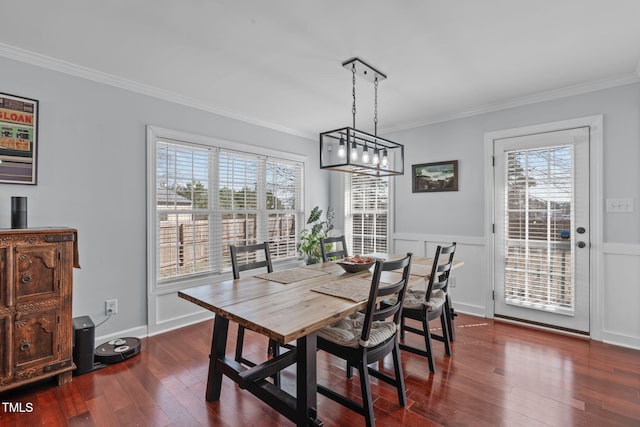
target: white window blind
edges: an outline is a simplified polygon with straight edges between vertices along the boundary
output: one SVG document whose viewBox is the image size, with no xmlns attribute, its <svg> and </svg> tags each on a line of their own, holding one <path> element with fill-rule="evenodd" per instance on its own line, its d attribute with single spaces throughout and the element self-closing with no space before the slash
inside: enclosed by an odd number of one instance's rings
<svg viewBox="0 0 640 427">
<path fill-rule="evenodd" d="M 574 292 L 573 251 L 567 230 L 572 230 L 573 202 L 573 146 L 561 146 L 548 148 L 512 151 L 506 153 L 506 171 L 507 181 L 505 202 L 506 206 L 505 227 L 505 303 L 546 310 L 563 311 L 568 314 L 574 310 Z"/>
<path fill-rule="evenodd" d="M 156 234 L 158 253 L 158 278 L 166 279 L 203 272 L 212 269 L 208 262 L 211 257 L 208 231 L 211 215 L 208 201 L 209 197 L 208 190 L 210 181 L 209 168 L 209 150 L 200 148 L 188 147 L 167 143 L 158 143 L 156 153 L 156 198 L 157 229 Z"/>
<path fill-rule="evenodd" d="M 303 210 L 302 186 L 303 166 L 300 162 L 184 142 L 158 140 L 156 144 L 156 214 L 157 282 L 162 283 L 197 274 L 218 274 L 231 270 L 229 245 L 246 245 L 270 240 L 273 260 L 296 257 L 295 240 L 300 227 Z"/>
<path fill-rule="evenodd" d="M 293 257 L 297 256 L 296 245 L 296 237 L 298 233 L 298 226 L 297 216 L 299 211 L 298 207 L 302 205 L 302 180 L 298 178 L 303 174 L 301 164 L 297 162 L 287 162 L 282 160 L 268 159 L 266 165 L 266 215 L 268 222 L 267 226 L 268 238 L 271 243 L 270 251 L 274 259 Z"/>
<path fill-rule="evenodd" d="M 349 244 L 349 254 L 363 254 L 375 252 L 388 252 L 389 212 L 389 178 L 380 178 L 354 174 L 350 174 L 347 179 L 346 218 L 347 229 L 346 234 Z"/>
</svg>

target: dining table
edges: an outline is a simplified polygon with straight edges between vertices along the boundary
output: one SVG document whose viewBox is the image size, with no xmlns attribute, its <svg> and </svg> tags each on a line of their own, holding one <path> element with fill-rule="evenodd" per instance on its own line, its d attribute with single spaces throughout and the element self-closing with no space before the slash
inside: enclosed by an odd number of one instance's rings
<svg viewBox="0 0 640 427">
<path fill-rule="evenodd" d="M 273 408 L 298 426 L 323 425 L 317 411 L 317 397 L 316 332 L 323 327 L 365 308 L 371 281 L 373 268 L 358 273 L 346 273 L 336 261 L 300 266 L 270 273 L 258 273 L 251 271 L 239 279 L 226 280 L 185 289 L 178 292 L 179 297 L 215 313 L 205 399 L 211 403 L 220 400 L 223 376 L 226 376 Z M 295 342 L 295 346 L 288 346 L 288 350 L 251 367 L 240 364 L 227 355 L 227 338 L 230 321 L 270 338 L 283 345 Z M 433 258 L 413 256 L 409 286 L 423 286 L 431 270 Z M 295 396 L 277 386 L 268 379 L 292 364 L 296 365 Z M 401 272 L 383 272 L 381 282 L 394 283 L 401 279 Z M 399 259 L 407 255 L 376 253 L 376 257 L 388 260 Z M 455 261 L 454 268 L 464 265 L 462 261 Z"/>
</svg>

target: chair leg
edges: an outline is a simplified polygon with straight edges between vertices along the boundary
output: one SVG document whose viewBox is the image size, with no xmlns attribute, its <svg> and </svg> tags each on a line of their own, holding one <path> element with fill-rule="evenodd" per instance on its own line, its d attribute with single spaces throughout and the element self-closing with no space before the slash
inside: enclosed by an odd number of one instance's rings
<svg viewBox="0 0 640 427">
<path fill-rule="evenodd" d="M 449 336 L 447 322 L 446 317 L 447 319 L 447 315 L 444 310 L 443 310 L 440 316 L 441 325 L 442 329 L 442 336 L 445 348 L 446 355 L 449 356 L 451 355 L 450 345 L 449 340 Z"/>
<path fill-rule="evenodd" d="M 375 425 L 372 398 L 369 379 L 368 368 L 366 361 L 366 354 L 361 362 L 361 366 L 358 366 L 361 388 L 361 392 L 364 412 L 365 422 L 367 427 L 371 427 Z"/>
<path fill-rule="evenodd" d="M 241 363 L 243 347 L 244 336 L 245 328 L 242 326 L 238 325 L 238 330 L 236 344 L 235 357 L 235 361 L 239 363 Z"/>
<path fill-rule="evenodd" d="M 449 295 L 448 294 L 445 302 L 444 309 L 446 313 L 447 324 L 450 343 L 455 340 L 454 320 L 455 315 L 454 312 Z"/>
<path fill-rule="evenodd" d="M 353 367 L 347 360 L 346 365 L 346 375 L 348 379 L 352 378 L 353 374 Z"/>
<path fill-rule="evenodd" d="M 430 372 L 435 374 L 435 368 L 433 359 L 433 355 L 431 343 L 431 339 L 429 327 L 429 323 L 426 316 L 422 319 L 424 334 L 424 338 L 427 357 Z"/>
<path fill-rule="evenodd" d="M 393 359 L 397 390 L 399 402 L 402 407 L 406 407 L 406 393 L 403 375 L 400 357 L 400 351 L 398 342 L 396 340 L 392 354 Z"/>
<path fill-rule="evenodd" d="M 405 329 L 406 319 L 403 315 L 401 318 L 400 325 L 400 339 L 403 340 L 405 339 Z"/>
</svg>

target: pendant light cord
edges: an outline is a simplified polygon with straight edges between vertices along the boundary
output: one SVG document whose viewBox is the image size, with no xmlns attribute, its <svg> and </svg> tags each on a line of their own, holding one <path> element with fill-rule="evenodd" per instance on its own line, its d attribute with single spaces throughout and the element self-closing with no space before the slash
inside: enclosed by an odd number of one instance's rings
<svg viewBox="0 0 640 427">
<path fill-rule="evenodd" d="M 354 130 L 356 127 L 356 93 L 355 89 L 356 85 L 356 70 L 355 63 L 353 63 L 352 66 L 352 91 L 353 103 L 352 107 L 353 125 Z"/>
<path fill-rule="evenodd" d="M 377 114 L 378 104 L 378 78 L 376 74 L 375 78 L 374 83 L 375 92 L 374 90 L 374 135 L 377 136 L 378 112 Z"/>
</svg>

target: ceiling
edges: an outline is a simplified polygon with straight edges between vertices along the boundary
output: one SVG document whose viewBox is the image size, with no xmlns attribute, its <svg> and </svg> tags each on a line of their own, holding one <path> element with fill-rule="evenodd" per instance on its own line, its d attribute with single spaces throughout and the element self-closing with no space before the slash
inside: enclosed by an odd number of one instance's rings
<svg viewBox="0 0 640 427">
<path fill-rule="evenodd" d="M 3 19 L 0 28 L 0 55 L 25 61 L 314 139 L 318 133 L 351 124 L 351 74 L 340 65 L 346 60 L 357 56 L 389 76 L 379 84 L 379 133 L 402 129 L 606 87 L 640 81 L 640 0 L 408 0 L 398 1 L 366 0 L 181 0 L 64 0 L 55 2 L 38 0 L 0 1 Z M 373 131 L 373 85 L 363 79 L 356 79 L 357 128 Z"/>
</svg>

